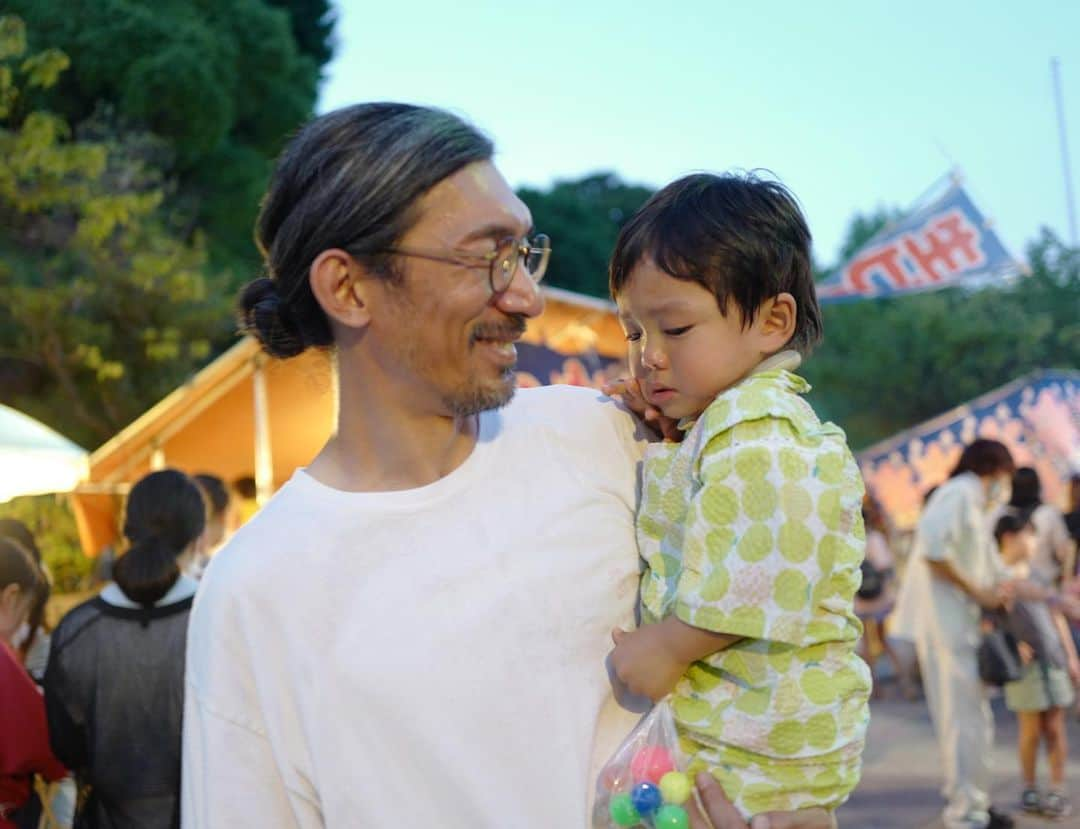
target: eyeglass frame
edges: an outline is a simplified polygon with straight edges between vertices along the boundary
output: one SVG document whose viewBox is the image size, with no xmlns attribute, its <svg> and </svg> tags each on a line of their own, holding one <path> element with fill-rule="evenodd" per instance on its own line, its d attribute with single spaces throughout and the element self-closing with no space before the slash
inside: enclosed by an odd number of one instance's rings
<svg viewBox="0 0 1080 829">
<path fill-rule="evenodd" d="M 475 254 L 462 251 L 436 251 L 427 249 L 410 247 L 399 247 L 384 249 L 379 253 L 419 258 L 449 264 L 454 264 L 470 269 L 485 268 L 488 272 L 489 287 L 493 295 L 501 294 L 508 290 L 518 269 L 531 253 L 541 254 L 541 265 L 538 276 L 525 269 L 534 285 L 540 283 L 546 273 L 552 249 L 549 237 L 545 234 L 535 234 L 533 238 L 524 237 L 517 239 L 508 236 L 497 244 L 502 244 L 511 239 L 516 243 L 515 248 L 517 257 L 502 287 L 497 288 L 495 282 L 495 269 L 500 253 L 498 249 L 482 254 Z M 541 240 L 546 243 L 538 247 L 535 243 Z"/>
</svg>

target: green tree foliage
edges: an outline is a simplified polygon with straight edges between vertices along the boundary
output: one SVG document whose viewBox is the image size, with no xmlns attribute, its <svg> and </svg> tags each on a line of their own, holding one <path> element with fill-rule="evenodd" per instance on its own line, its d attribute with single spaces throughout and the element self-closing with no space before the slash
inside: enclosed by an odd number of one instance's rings
<svg viewBox="0 0 1080 829">
<path fill-rule="evenodd" d="M 232 268 L 234 285 L 246 280 L 258 263 L 252 240 L 252 227 L 271 162 L 287 135 L 311 115 L 316 98 L 320 67 L 331 55 L 330 29 L 334 25 L 325 0 L 153 0 L 8 0 L 5 7 L 28 22 L 32 48 L 55 47 L 72 57 L 73 69 L 41 95 L 39 102 L 71 124 L 80 125 L 108 104 L 122 129 L 144 130 L 164 139 L 173 154 L 166 173 L 180 185 L 169 198 L 188 213 L 190 227 L 204 230 L 214 266 Z"/>
<path fill-rule="evenodd" d="M 312 58 L 319 67 L 325 66 L 333 56 L 336 46 L 333 34 L 336 21 L 336 15 L 329 0 L 266 0 L 270 5 L 286 10 L 289 15 L 293 35 L 300 52 Z"/>
<path fill-rule="evenodd" d="M 1006 285 L 975 290 L 953 289 L 932 293 L 825 306 L 825 342 L 806 364 L 805 374 L 814 386 L 813 399 L 820 412 L 844 426 L 854 446 L 865 446 L 1038 369 L 1080 367 L 1080 250 L 1068 248 L 1048 230 L 1027 249 L 1031 273 Z M 853 222 L 853 236 L 869 235 L 884 217 Z"/>
<path fill-rule="evenodd" d="M 63 117 L 32 107 L 33 93 L 57 81 L 68 61 L 64 53 L 52 49 L 27 55 L 23 24 L 15 17 L 0 18 L 0 182 L 0 362 L 7 367 L 4 399 L 89 447 L 103 442 L 169 391 L 209 356 L 212 337 L 224 337 L 230 323 L 220 304 L 207 301 L 208 297 L 225 296 L 224 288 L 205 278 L 205 251 L 200 235 L 187 233 L 176 216 L 161 207 L 169 187 L 155 162 L 169 154 L 159 138 L 146 134 L 114 131 L 108 122 L 88 122 L 77 135 Z"/>
<path fill-rule="evenodd" d="M 13 518 L 22 521 L 31 531 L 52 577 L 54 592 L 63 593 L 82 590 L 87 587 L 93 568 L 93 560 L 85 556 L 81 549 L 74 517 L 66 498 L 54 496 L 20 497 L 0 505 L 0 518 Z"/>
<path fill-rule="evenodd" d="M 605 298 L 609 297 L 607 271 L 608 261 L 620 228 L 649 197 L 653 191 L 645 187 L 625 184 L 615 174 L 600 172 L 575 180 L 557 182 L 550 190 L 544 191 L 528 188 L 521 189 L 518 194 L 531 209 L 536 229 L 552 237 L 553 254 L 545 282 L 557 287 Z"/>
</svg>

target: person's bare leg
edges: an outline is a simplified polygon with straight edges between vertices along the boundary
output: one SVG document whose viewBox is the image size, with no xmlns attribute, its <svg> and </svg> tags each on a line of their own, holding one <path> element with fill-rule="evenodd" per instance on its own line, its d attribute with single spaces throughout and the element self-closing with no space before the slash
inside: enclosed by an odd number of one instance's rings
<svg viewBox="0 0 1080 829">
<path fill-rule="evenodd" d="M 1018 746 L 1019 759 L 1022 781 L 1025 788 L 1031 789 L 1036 788 L 1036 777 L 1037 757 L 1042 729 L 1042 712 L 1032 711 L 1021 711 L 1017 713 L 1019 725 Z"/>
<path fill-rule="evenodd" d="M 1063 792 L 1065 787 L 1065 774 L 1068 750 L 1064 708 L 1056 707 L 1041 713 L 1042 732 L 1047 748 L 1051 788 L 1056 791 Z"/>
</svg>

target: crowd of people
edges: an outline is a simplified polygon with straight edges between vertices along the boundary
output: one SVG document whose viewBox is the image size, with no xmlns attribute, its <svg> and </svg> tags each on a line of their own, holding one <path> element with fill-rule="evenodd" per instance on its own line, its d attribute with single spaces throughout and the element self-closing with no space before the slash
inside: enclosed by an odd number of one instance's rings
<svg viewBox="0 0 1080 829">
<path fill-rule="evenodd" d="M 690 829 L 827 829 L 859 778 L 876 657 L 883 652 L 907 697 L 916 696 L 915 673 L 893 646 L 897 637 L 911 640 L 946 771 L 947 829 L 1011 826 L 1011 818 L 989 804 L 986 761 L 992 724 L 976 663 L 985 610 L 995 612 L 1021 642 L 1022 670 L 1004 689 L 1021 722 L 1023 808 L 1050 816 L 1066 815 L 1064 718 L 1080 668 L 1064 614 L 1075 615 L 1075 520 L 1042 503 L 1038 480 L 994 440 L 966 446 L 953 475 L 928 498 L 901 576 L 888 517 L 864 489 L 842 431 L 814 415 L 797 369 L 821 334 L 806 221 L 783 185 L 749 175 L 690 175 L 663 188 L 624 227 L 611 261 L 611 289 L 628 342 L 630 376 L 607 389 L 618 401 L 589 390 L 553 386 L 514 394 L 514 343 L 544 306 L 539 287 L 552 246 L 492 163 L 492 142 L 458 117 L 425 107 L 372 103 L 325 114 L 302 130 L 281 155 L 256 232 L 268 271 L 242 293 L 244 324 L 275 357 L 334 348 L 338 423 L 328 443 L 214 556 L 230 530 L 230 492 L 216 476 L 152 471 L 130 490 L 123 516 L 124 550 L 101 591 L 46 630 L 48 579 L 32 536 L 15 522 L 0 526 L 0 828 L 36 826 L 40 816 L 79 827 L 576 826 L 609 819 L 589 812 L 594 772 L 641 716 L 640 696 L 670 707 L 698 796 L 685 802 Z M 1041 741 L 1050 759 L 1050 786 L 1041 791 L 1034 772 Z M 244 519 L 255 509 L 254 481 L 243 482 Z"/>
</svg>

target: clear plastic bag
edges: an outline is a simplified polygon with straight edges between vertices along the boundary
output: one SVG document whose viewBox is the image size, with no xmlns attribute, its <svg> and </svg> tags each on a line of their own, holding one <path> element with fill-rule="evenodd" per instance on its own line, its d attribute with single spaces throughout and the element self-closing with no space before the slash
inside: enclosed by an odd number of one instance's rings
<svg viewBox="0 0 1080 829">
<path fill-rule="evenodd" d="M 692 781 L 685 771 L 685 759 L 679 749 L 674 719 L 667 700 L 662 700 L 641 721 L 602 768 L 598 777 L 593 814 L 593 829 L 626 829 L 630 827 L 647 827 L 651 829 L 687 829 L 689 822 L 686 806 L 692 795 Z"/>
</svg>

